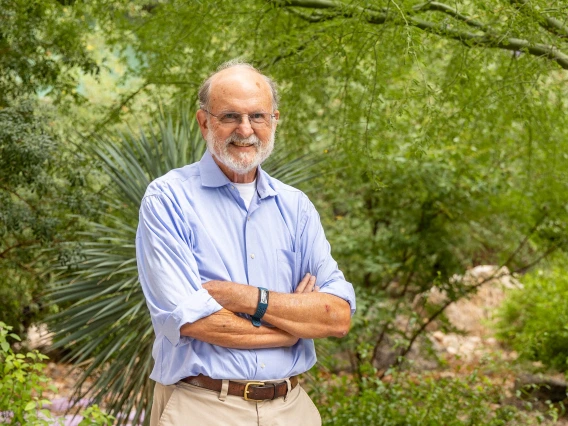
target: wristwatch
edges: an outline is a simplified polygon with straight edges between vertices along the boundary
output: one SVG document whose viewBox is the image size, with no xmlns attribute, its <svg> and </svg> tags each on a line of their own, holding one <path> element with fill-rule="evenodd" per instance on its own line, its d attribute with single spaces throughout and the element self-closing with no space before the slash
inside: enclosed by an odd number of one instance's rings
<svg viewBox="0 0 568 426">
<path fill-rule="evenodd" d="M 259 287 L 259 292 L 258 303 L 257 308 L 255 313 L 251 319 L 253 325 L 260 328 L 261 323 L 261 319 L 266 312 L 268 305 L 269 295 L 269 291 L 265 288 Z"/>
</svg>

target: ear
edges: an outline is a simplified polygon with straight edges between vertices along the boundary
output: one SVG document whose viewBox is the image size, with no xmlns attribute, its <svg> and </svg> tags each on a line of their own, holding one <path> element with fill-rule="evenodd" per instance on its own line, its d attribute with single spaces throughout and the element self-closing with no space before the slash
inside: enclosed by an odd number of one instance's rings
<svg viewBox="0 0 568 426">
<path fill-rule="evenodd" d="M 196 114 L 196 118 L 198 122 L 203 138 L 206 139 L 206 136 L 209 130 L 209 124 L 207 118 L 207 114 L 204 110 L 200 109 L 199 109 Z"/>
<path fill-rule="evenodd" d="M 274 125 L 275 127 L 277 126 L 280 115 L 279 110 L 275 110 L 277 111 L 274 111 L 275 121 Z"/>
</svg>

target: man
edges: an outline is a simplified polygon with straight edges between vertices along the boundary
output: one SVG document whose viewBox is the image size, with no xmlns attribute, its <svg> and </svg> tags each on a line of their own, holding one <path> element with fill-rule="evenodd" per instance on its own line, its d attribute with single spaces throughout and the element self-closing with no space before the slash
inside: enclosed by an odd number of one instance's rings
<svg viewBox="0 0 568 426">
<path fill-rule="evenodd" d="M 318 411 L 295 377 L 311 368 L 316 361 L 313 339 L 330 336 L 342 337 L 347 333 L 355 305 L 354 289 L 344 278 L 332 257 L 317 212 L 303 193 L 268 176 L 259 166 L 272 152 L 279 114 L 277 93 L 273 82 L 249 64 L 227 63 L 205 81 L 200 91 L 200 108 L 197 119 L 208 149 L 200 162 L 171 171 L 150 184 L 142 201 L 136 242 L 139 276 L 151 315 L 156 337 L 153 352 L 155 365 L 150 377 L 156 381 L 151 425 L 319 425 L 321 421 Z"/>
</svg>

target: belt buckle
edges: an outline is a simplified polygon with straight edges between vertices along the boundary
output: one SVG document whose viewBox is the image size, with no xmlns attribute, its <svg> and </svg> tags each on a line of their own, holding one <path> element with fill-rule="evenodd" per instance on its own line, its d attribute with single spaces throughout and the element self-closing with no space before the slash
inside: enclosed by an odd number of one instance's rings
<svg viewBox="0 0 568 426">
<path fill-rule="evenodd" d="M 264 400 L 259 400 L 253 399 L 248 397 L 248 393 L 250 392 L 249 387 L 249 386 L 254 385 L 259 385 L 263 386 L 266 384 L 263 382 L 247 382 L 245 386 L 243 397 L 246 401 L 249 401 L 260 402 Z"/>
</svg>

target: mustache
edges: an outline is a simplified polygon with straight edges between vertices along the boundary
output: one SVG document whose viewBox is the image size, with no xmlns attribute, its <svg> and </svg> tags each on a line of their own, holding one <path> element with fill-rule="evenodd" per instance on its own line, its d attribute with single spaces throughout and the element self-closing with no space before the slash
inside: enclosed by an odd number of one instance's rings
<svg viewBox="0 0 568 426">
<path fill-rule="evenodd" d="M 240 136 L 236 134 L 232 134 L 232 135 L 228 137 L 225 141 L 226 146 L 227 145 L 233 142 L 244 143 L 250 144 L 256 146 L 260 146 L 261 141 L 260 140 L 257 136 L 253 134 L 248 137 L 240 137 Z"/>
</svg>

